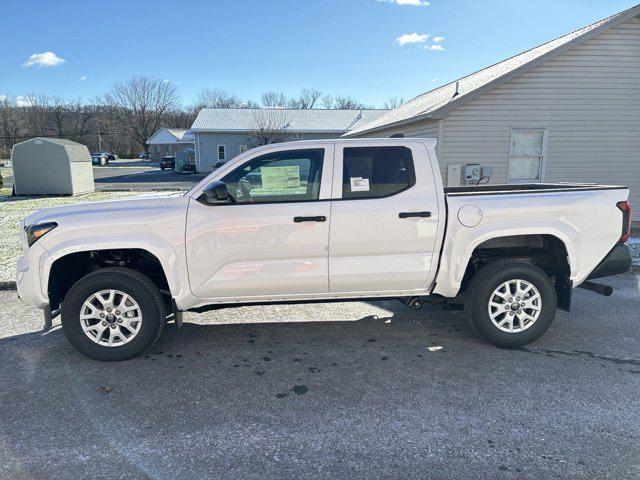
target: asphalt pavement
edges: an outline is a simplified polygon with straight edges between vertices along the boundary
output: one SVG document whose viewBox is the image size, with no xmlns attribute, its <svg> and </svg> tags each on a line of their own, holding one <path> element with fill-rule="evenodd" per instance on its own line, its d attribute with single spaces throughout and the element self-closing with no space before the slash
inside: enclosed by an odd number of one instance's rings
<svg viewBox="0 0 640 480">
<path fill-rule="evenodd" d="M 585 478 L 640 479 L 640 292 L 640 276 L 629 274 L 606 280 L 617 289 L 610 299 L 577 289 L 572 313 L 559 312 L 554 325 L 544 337 L 528 347 L 510 350 L 495 348 L 477 339 L 467 325 L 463 313 L 427 307 L 415 312 L 397 302 L 352 303 L 247 307 L 187 315 L 183 330 L 170 327 L 148 354 L 126 362 L 100 363 L 81 356 L 68 344 L 59 328 L 42 335 L 40 312 L 18 303 L 13 292 L 0 292 L 0 479 L 44 478 L 257 478 L 492 478 Z"/>
<path fill-rule="evenodd" d="M 188 190 L 208 174 L 199 174 L 179 173 L 174 170 L 161 170 L 156 167 L 94 167 L 94 183 L 97 191 L 120 190 L 120 189 L 131 190 Z"/>
<path fill-rule="evenodd" d="M 173 170 L 161 170 L 155 166 L 137 166 L 123 166 L 93 167 L 94 181 L 96 191 L 136 190 L 140 191 L 177 190 L 188 190 L 208 174 L 197 174 L 179 173 Z M 5 188 L 11 188 L 13 183 L 13 177 L 6 177 L 4 181 Z"/>
</svg>

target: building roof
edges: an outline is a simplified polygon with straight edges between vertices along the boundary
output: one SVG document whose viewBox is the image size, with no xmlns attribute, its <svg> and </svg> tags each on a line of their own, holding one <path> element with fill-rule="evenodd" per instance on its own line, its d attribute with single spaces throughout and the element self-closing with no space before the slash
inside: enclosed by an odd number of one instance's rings
<svg viewBox="0 0 640 480">
<path fill-rule="evenodd" d="M 354 110 L 322 109 L 201 109 L 190 131 L 201 132 L 214 131 L 233 132 L 241 132 L 254 130 L 267 121 L 280 126 L 288 125 L 287 130 L 293 132 L 329 132 L 342 133 L 374 120 L 389 110 L 358 109 Z"/>
<path fill-rule="evenodd" d="M 179 143 L 188 131 L 187 129 L 169 128 L 161 128 L 153 134 L 146 142 L 148 144 L 153 144 L 156 137 L 164 135 L 164 138 L 160 138 L 158 143 L 162 144 L 167 143 Z"/>
<path fill-rule="evenodd" d="M 184 135 L 188 130 L 186 129 L 166 128 L 165 130 L 172 134 L 172 135 L 176 137 L 177 140 L 181 140 Z"/>
<path fill-rule="evenodd" d="M 349 136 L 405 124 L 418 120 L 442 118 L 446 112 L 463 104 L 523 73 L 545 61 L 631 18 L 640 14 L 640 4 L 620 13 L 611 16 L 568 34 L 500 62 L 418 96 L 393 110 L 344 134 Z"/>
</svg>

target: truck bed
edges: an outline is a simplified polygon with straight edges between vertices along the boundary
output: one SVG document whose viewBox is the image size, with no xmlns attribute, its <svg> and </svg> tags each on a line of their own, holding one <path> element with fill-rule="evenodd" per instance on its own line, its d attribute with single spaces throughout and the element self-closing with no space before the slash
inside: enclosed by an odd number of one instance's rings
<svg viewBox="0 0 640 480">
<path fill-rule="evenodd" d="M 565 192 L 596 190 L 609 190 L 626 189 L 627 187 L 621 186 L 579 183 L 541 183 L 537 184 L 507 184 L 467 186 L 459 187 L 445 187 L 444 191 L 447 196 L 486 195 L 515 194 Z"/>
</svg>

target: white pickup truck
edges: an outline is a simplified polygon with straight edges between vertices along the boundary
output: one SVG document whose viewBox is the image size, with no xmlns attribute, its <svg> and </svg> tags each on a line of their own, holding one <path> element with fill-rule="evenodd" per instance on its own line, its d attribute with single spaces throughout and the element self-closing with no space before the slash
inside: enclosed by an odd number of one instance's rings
<svg viewBox="0 0 640 480">
<path fill-rule="evenodd" d="M 385 139 L 304 141 L 264 146 L 239 155 L 184 194 L 75 205 L 41 210 L 21 222 L 23 255 L 17 262 L 17 282 L 20 299 L 45 311 L 45 328 L 51 328 L 51 319 L 61 312 L 63 330 L 69 341 L 82 353 L 99 360 L 123 360 L 142 353 L 156 341 L 167 321 L 182 322 L 182 312 L 259 303 L 293 303 L 395 298 L 416 309 L 426 301 L 463 305 L 476 332 L 497 346 L 520 346 L 536 340 L 551 326 L 557 308 L 570 309 L 572 287 L 582 286 L 607 296 L 612 289 L 589 280 L 627 271 L 632 261 L 625 242 L 631 229 L 627 187 L 578 184 L 501 185 L 443 188 L 433 139 Z"/>
</svg>

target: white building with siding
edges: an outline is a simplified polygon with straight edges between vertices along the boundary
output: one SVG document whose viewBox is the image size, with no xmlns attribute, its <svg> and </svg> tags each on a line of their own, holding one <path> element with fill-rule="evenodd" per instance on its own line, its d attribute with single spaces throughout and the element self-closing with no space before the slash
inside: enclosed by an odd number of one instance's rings
<svg viewBox="0 0 640 480">
<path fill-rule="evenodd" d="M 196 154 L 196 171 L 201 172 L 212 171 L 214 163 L 228 161 L 243 152 L 256 146 L 255 131 L 262 130 L 271 131 L 278 141 L 290 141 L 310 139 L 338 138 L 344 133 L 374 120 L 389 111 L 385 110 L 364 109 L 360 110 L 307 109 L 201 109 L 190 130 L 193 135 Z"/>
<path fill-rule="evenodd" d="M 193 139 L 189 131 L 185 129 L 169 128 L 161 128 L 150 137 L 146 142 L 149 148 L 150 159 L 156 161 L 165 156 L 170 156 L 183 149 L 193 147 Z"/>
<path fill-rule="evenodd" d="M 462 183 L 465 164 L 478 164 L 493 168 L 490 183 L 515 183 L 571 181 L 630 185 L 634 222 L 640 221 L 640 7 L 639 5 L 421 95 L 368 123 L 345 133 L 346 137 L 386 137 L 394 135 L 436 138 L 444 184 L 455 185 Z"/>
</svg>

